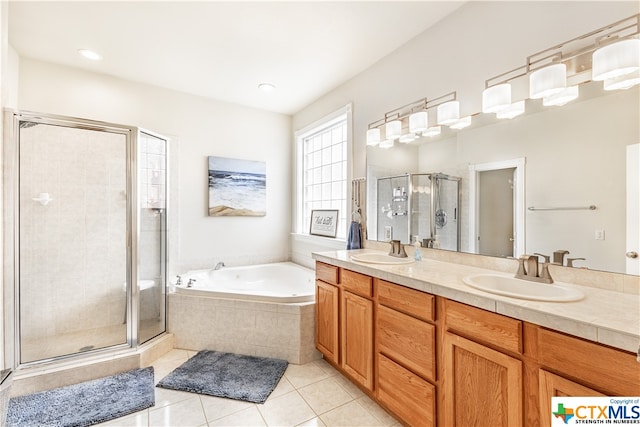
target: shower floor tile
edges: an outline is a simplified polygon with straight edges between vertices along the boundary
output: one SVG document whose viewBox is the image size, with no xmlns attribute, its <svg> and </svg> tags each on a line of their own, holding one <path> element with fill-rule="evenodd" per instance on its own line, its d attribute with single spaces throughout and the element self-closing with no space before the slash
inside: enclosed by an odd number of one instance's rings
<svg viewBox="0 0 640 427">
<path fill-rule="evenodd" d="M 258 404 L 164 389 L 156 388 L 156 406 L 100 425 L 99 426 L 258 426 L 325 426 L 340 425 L 359 426 L 364 422 L 370 426 L 400 426 L 399 422 L 371 400 L 344 387 L 347 382 L 341 374 L 323 360 L 318 360 L 302 365 L 289 365 L 279 385 L 264 404 Z M 156 383 L 195 354 L 195 351 L 175 349 L 153 362 Z M 328 387 L 341 398 L 320 403 L 314 392 Z"/>
<path fill-rule="evenodd" d="M 126 324 L 117 324 L 104 327 L 87 329 L 79 331 L 43 337 L 33 338 L 23 338 L 21 349 L 21 362 L 25 363 L 33 361 L 40 360 L 113 346 L 126 343 Z M 153 331 L 158 329 L 158 321 L 143 321 L 141 325 L 141 336 L 153 336 Z"/>
</svg>

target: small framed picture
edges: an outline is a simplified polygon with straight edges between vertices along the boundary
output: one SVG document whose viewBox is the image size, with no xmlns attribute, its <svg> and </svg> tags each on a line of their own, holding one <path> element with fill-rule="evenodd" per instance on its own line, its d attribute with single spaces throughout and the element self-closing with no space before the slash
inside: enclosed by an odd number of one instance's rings
<svg viewBox="0 0 640 427">
<path fill-rule="evenodd" d="M 311 235 L 315 235 L 329 237 L 334 237 L 336 236 L 338 220 L 338 210 L 311 210 L 310 233 Z"/>
</svg>

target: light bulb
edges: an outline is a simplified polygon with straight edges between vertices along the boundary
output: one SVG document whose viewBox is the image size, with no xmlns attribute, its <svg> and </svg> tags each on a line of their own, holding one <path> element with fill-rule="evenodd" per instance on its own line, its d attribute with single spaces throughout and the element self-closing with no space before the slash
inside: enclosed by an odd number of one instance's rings
<svg viewBox="0 0 640 427">
<path fill-rule="evenodd" d="M 598 49 L 593 53 L 592 80 L 599 81 L 617 77 L 634 72 L 640 68 L 640 39 L 627 39 L 607 45 Z"/>
<path fill-rule="evenodd" d="M 484 90 L 482 94 L 482 113 L 494 113 L 509 107 L 511 104 L 511 85 L 507 83 L 501 84 L 490 87 Z"/>
<path fill-rule="evenodd" d="M 394 120 L 387 123 L 386 122 L 385 129 L 385 136 L 387 140 L 391 140 L 399 138 L 401 135 L 401 130 L 402 126 L 400 120 Z"/>
<path fill-rule="evenodd" d="M 530 98 L 537 99 L 550 96 L 551 95 L 560 92 L 566 88 L 566 64 L 554 64 L 533 72 L 530 76 Z"/>
<path fill-rule="evenodd" d="M 379 144 L 381 139 L 381 132 L 379 128 L 368 129 L 366 136 L 366 145 L 370 146 L 374 146 Z"/>
<path fill-rule="evenodd" d="M 422 111 L 411 114 L 409 117 L 409 133 L 417 133 L 422 132 L 426 130 L 428 126 L 428 115 L 426 111 Z"/>
<path fill-rule="evenodd" d="M 454 123 L 459 120 L 459 101 L 450 101 L 442 104 L 438 105 L 437 110 L 437 123 L 440 125 L 450 125 Z"/>
</svg>

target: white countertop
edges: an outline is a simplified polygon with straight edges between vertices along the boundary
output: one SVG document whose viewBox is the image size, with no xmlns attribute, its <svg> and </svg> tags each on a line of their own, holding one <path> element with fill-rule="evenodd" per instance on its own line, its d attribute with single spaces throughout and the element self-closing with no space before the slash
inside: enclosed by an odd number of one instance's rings
<svg viewBox="0 0 640 427">
<path fill-rule="evenodd" d="M 463 282 L 464 277 L 475 274 L 488 273 L 496 273 L 495 271 L 461 264 L 425 259 L 410 264 L 394 265 L 366 264 L 352 261 L 350 255 L 375 251 L 365 249 L 349 251 L 344 250 L 313 253 L 313 259 L 436 295 L 559 331 L 635 353 L 639 351 L 640 337 L 640 295 L 612 291 L 576 285 L 585 295 L 584 299 L 574 302 L 548 302 L 532 301 L 496 295 L 472 288 Z"/>
</svg>

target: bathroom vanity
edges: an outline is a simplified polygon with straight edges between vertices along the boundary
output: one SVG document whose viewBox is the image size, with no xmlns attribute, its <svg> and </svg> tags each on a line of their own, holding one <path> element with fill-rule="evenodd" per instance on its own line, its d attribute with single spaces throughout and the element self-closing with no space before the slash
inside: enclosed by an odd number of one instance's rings
<svg viewBox="0 0 640 427">
<path fill-rule="evenodd" d="M 420 426 L 454 426 L 487 425 L 524 426 L 551 425 L 551 396 L 640 396 L 640 364 L 636 359 L 637 346 L 640 341 L 639 295 L 580 286 L 586 297 L 579 301 L 562 303 L 530 301 L 490 294 L 465 285 L 462 279 L 470 275 L 488 273 L 487 269 L 429 259 L 409 264 L 387 265 L 352 262 L 351 255 L 368 251 L 316 252 L 316 347 L 328 361 L 405 424 Z"/>
</svg>

